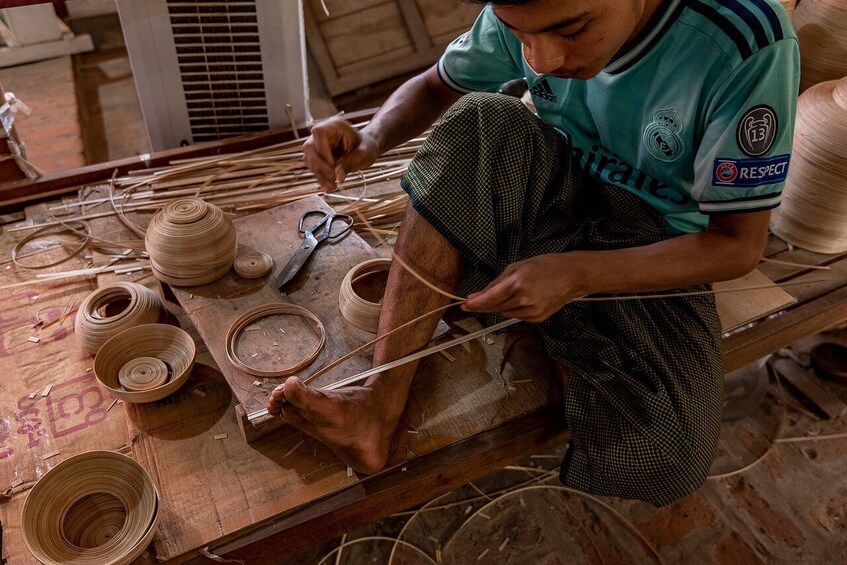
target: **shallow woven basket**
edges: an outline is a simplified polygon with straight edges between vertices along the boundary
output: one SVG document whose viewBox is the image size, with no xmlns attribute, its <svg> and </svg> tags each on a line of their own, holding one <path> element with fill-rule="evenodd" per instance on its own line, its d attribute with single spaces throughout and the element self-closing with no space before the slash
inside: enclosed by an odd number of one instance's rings
<svg viewBox="0 0 847 565">
<path fill-rule="evenodd" d="M 195 343 L 189 334 L 180 328 L 164 324 L 148 324 L 125 330 L 105 343 L 96 356 L 94 366 L 95 375 L 100 385 L 114 396 L 127 402 L 136 403 L 152 402 L 162 399 L 178 390 L 190 376 L 193 367 L 196 351 Z M 122 367 L 139 358 L 155 358 L 164 362 L 169 368 L 170 377 L 164 384 L 148 390 L 136 391 L 128 391 L 120 385 L 119 376 Z"/>
<path fill-rule="evenodd" d="M 793 152 L 781 206 L 775 210 L 771 222 L 772 231 L 787 242 L 818 253 L 833 254 L 847 251 L 847 168 L 847 77 L 838 81 L 831 81 L 817 85 L 804 92 L 798 103 Z"/>
<path fill-rule="evenodd" d="M 194 286 L 208 284 L 224 276 L 232 268 L 237 249 L 235 226 L 219 207 L 196 198 L 186 198 L 172 201 L 155 215 L 146 231 L 145 244 L 154 274 L 160 281 L 179 286 Z"/>
<path fill-rule="evenodd" d="M 95 354 L 105 342 L 124 330 L 141 325 L 165 321 L 167 312 L 157 294 L 153 291 L 139 284 L 128 282 L 120 282 L 107 285 L 91 293 L 80 305 L 75 321 L 75 334 L 85 349 Z M 118 313 L 110 314 L 110 307 L 124 307 Z"/>
<path fill-rule="evenodd" d="M 129 564 L 144 552 L 154 536 L 159 516 L 159 495 L 150 477 L 143 467 L 129 457 L 110 451 L 92 451 L 73 456 L 60 463 L 41 478 L 31 489 L 24 503 L 21 518 L 21 529 L 25 544 L 34 557 L 44 564 L 113 565 Z"/>
</svg>

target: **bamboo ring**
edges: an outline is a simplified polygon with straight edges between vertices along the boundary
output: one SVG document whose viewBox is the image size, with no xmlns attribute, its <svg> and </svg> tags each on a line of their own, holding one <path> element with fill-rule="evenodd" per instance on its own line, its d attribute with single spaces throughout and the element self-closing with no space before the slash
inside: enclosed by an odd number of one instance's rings
<svg viewBox="0 0 847 565">
<path fill-rule="evenodd" d="M 847 4 L 842 0 L 804 0 L 798 3 L 793 15 L 793 23 L 796 30 L 799 43 L 801 64 L 800 91 L 802 92 L 814 85 L 823 82 L 840 79 L 847 76 L 847 59 L 844 55 L 847 50 Z"/>
<path fill-rule="evenodd" d="M 120 369 L 118 375 L 119 384 L 125 389 L 129 391 L 144 391 L 153 389 L 166 383 L 169 376 L 168 368 L 164 361 L 154 357 L 138 357 L 127 362 Z"/>
<path fill-rule="evenodd" d="M 226 350 L 227 356 L 232 364 L 242 371 L 253 376 L 264 377 L 286 377 L 294 374 L 311 364 L 317 358 L 324 346 L 326 339 L 326 331 L 320 320 L 308 310 L 298 305 L 281 303 L 258 306 L 244 313 L 232 324 L 227 333 L 226 342 Z M 267 371 L 250 367 L 241 361 L 236 354 L 235 347 L 237 339 L 243 330 L 260 319 L 273 315 L 292 315 L 304 317 L 315 323 L 320 341 L 313 353 L 306 358 L 292 366 L 284 369 Z"/>
<path fill-rule="evenodd" d="M 83 221 L 74 222 L 82 225 L 85 231 L 84 238 L 81 244 L 65 257 L 57 261 L 42 265 L 27 265 L 20 262 L 18 256 L 21 251 L 26 244 L 51 230 L 55 230 L 58 226 L 46 226 L 36 230 L 28 235 L 23 239 L 12 249 L 11 256 L 12 262 L 19 267 L 33 270 L 50 268 L 66 262 L 80 254 L 86 247 L 90 241 L 92 235 L 90 226 Z M 59 233 L 63 231 L 69 231 L 78 235 L 78 233 L 66 227 L 58 231 Z"/>
<path fill-rule="evenodd" d="M 24 502 L 21 519 L 21 529 L 25 544 L 35 558 L 44 564 L 113 565 L 129 564 L 144 552 L 154 536 L 159 516 L 159 495 L 150 477 L 143 467 L 129 457 L 110 451 L 92 451 L 70 457 L 49 471 L 33 486 Z"/>
<path fill-rule="evenodd" d="M 95 354 L 106 341 L 125 330 L 140 325 L 165 321 L 168 314 L 156 293 L 143 285 L 127 282 L 120 282 L 107 285 L 89 294 L 80 305 L 75 321 L 75 334 L 85 349 Z M 110 313 L 110 309 L 116 309 L 125 304 L 124 309 L 116 313 Z"/>
<path fill-rule="evenodd" d="M 171 394 L 180 388 L 190 376 L 194 363 L 196 348 L 194 341 L 188 333 L 181 329 L 167 324 L 147 324 L 125 330 L 106 342 L 95 357 L 94 370 L 98 383 L 115 397 L 131 403 L 141 403 L 157 401 Z M 153 388 L 146 388 L 142 390 L 129 390 L 121 383 L 121 371 L 125 369 L 126 365 L 138 359 L 151 357 L 160 361 L 166 366 L 167 372 L 165 382 Z"/>
<path fill-rule="evenodd" d="M 358 328 L 375 334 L 378 328 L 382 305 L 366 300 L 357 294 L 353 288 L 354 283 L 368 276 L 389 270 L 391 266 L 391 258 L 378 258 L 362 262 L 351 269 L 342 281 L 339 293 L 339 307 L 343 316 L 349 323 Z"/>
<path fill-rule="evenodd" d="M 847 251 L 847 189 L 843 180 L 847 174 L 847 77 L 838 81 L 831 81 L 816 85 L 804 92 L 799 98 L 794 137 L 793 152 L 781 206 L 774 211 L 771 222 L 772 231 L 779 237 L 802 248 L 819 253 L 832 254 Z"/>
<path fill-rule="evenodd" d="M 231 268 L 235 259 L 237 248 L 235 226 L 219 207 L 196 198 L 184 198 L 170 202 L 155 215 L 146 231 L 145 244 L 154 274 L 160 281 L 179 286 L 192 286 L 208 284 L 224 276 Z"/>
<path fill-rule="evenodd" d="M 267 253 L 256 251 L 250 251 L 239 256 L 235 259 L 234 266 L 236 273 L 243 278 L 248 279 L 255 279 L 263 277 L 273 270 L 273 259 Z"/>
</svg>

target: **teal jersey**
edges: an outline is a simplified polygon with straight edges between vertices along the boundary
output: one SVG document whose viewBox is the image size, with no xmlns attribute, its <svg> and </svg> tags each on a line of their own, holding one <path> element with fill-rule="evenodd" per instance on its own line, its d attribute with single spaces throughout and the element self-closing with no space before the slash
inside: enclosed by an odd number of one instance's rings
<svg viewBox="0 0 847 565">
<path fill-rule="evenodd" d="M 798 42 L 789 18 L 777 0 L 667 0 L 643 31 L 595 77 L 588 80 L 564 79 L 536 74 L 524 58 L 520 42 L 486 5 L 471 30 L 453 41 L 437 64 L 441 81 L 459 92 L 482 91 L 494 92 L 506 81 L 526 77 L 538 115 L 570 138 L 575 156 L 594 179 L 635 193 L 664 215 L 669 233 L 688 233 L 704 230 L 710 214 L 765 210 L 778 206 L 789 164 L 800 74 Z"/>
</svg>

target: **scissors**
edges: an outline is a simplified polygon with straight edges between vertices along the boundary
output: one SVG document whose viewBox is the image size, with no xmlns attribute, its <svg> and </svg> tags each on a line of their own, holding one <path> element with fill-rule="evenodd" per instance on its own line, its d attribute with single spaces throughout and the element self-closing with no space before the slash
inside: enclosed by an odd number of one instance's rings
<svg viewBox="0 0 847 565">
<path fill-rule="evenodd" d="M 352 228 L 354 221 L 350 215 L 332 213 L 322 210 L 308 210 L 299 219 L 298 231 L 304 235 L 304 241 L 282 270 L 276 281 L 276 286 L 280 290 L 294 278 L 319 244 L 325 240 L 334 241 L 342 237 Z M 318 219 L 316 223 L 310 228 L 304 227 L 308 218 Z M 334 224 L 343 226 L 342 230 L 332 233 Z"/>
</svg>

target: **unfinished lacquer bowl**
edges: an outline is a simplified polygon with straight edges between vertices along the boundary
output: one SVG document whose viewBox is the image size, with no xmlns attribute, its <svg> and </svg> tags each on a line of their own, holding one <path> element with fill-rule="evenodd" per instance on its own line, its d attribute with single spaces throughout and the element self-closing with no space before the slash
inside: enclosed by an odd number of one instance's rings
<svg viewBox="0 0 847 565">
<path fill-rule="evenodd" d="M 25 544 L 34 557 L 44 564 L 110 565 L 124 565 L 130 563 L 143 553 L 153 538 L 159 516 L 159 497 L 155 487 L 145 469 L 129 457 L 110 451 L 92 451 L 73 456 L 60 463 L 41 478 L 31 489 L 24 503 L 21 519 L 21 529 Z"/>
<path fill-rule="evenodd" d="M 140 325 L 166 321 L 167 312 L 157 294 L 153 291 L 139 284 L 128 282 L 120 282 L 107 285 L 91 293 L 80 305 L 75 321 L 75 334 L 85 349 L 95 354 L 106 341 L 123 331 Z"/>
<path fill-rule="evenodd" d="M 148 324 L 124 331 L 107 341 L 95 357 L 94 370 L 98 383 L 115 397 L 131 403 L 141 403 L 157 401 L 177 391 L 189 377 L 193 367 L 196 351 L 195 343 L 189 334 L 180 328 L 164 324 Z"/>
<path fill-rule="evenodd" d="M 154 275 L 161 281 L 178 286 L 195 286 L 207 284 L 224 276 L 232 267 L 236 254 L 236 231 L 232 222 L 219 207 L 196 198 L 188 198 L 172 201 L 156 214 L 147 229 L 145 240 L 146 249 L 149 255 Z"/>
</svg>

